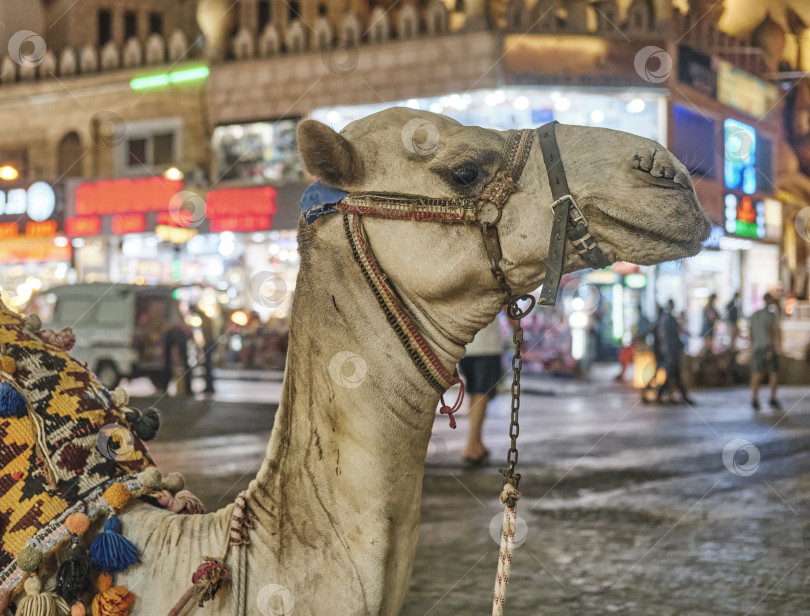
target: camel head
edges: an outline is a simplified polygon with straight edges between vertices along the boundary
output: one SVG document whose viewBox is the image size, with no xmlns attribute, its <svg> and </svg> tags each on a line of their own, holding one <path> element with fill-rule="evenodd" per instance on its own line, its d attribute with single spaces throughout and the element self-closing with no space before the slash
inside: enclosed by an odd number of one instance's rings
<svg viewBox="0 0 810 616">
<path fill-rule="evenodd" d="M 591 233 L 608 260 L 652 264 L 691 256 L 699 252 L 711 226 L 699 203 L 686 168 L 666 148 L 646 138 L 604 128 L 558 125 L 555 132 L 570 190 L 589 223 Z M 392 193 L 440 198 L 476 198 L 504 163 L 504 147 L 510 132 L 463 125 L 443 115 L 406 108 L 391 108 L 349 124 L 340 134 L 321 123 L 307 119 L 299 127 L 299 145 L 306 168 L 323 183 L 353 193 Z M 488 264 L 480 228 L 474 224 L 456 225 L 369 217 L 365 223 L 376 257 L 400 293 L 436 304 L 456 300 L 502 304 L 503 300 Z M 501 266 L 513 291 L 524 293 L 535 289 L 542 283 L 551 232 L 553 200 L 542 152 L 535 132 L 525 168 L 497 223 L 503 254 Z M 566 252 L 565 272 L 581 269 L 587 266 L 569 243 Z"/>
</svg>

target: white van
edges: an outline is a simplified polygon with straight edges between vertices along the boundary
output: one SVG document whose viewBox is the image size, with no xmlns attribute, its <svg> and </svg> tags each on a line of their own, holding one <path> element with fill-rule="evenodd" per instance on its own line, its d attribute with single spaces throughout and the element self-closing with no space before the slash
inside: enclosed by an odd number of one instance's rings
<svg viewBox="0 0 810 616">
<path fill-rule="evenodd" d="M 173 297 L 174 288 L 163 286 L 148 286 L 108 283 L 92 283 L 55 287 L 48 291 L 48 299 L 53 302 L 53 316 L 48 326 L 57 331 L 64 327 L 72 327 L 76 336 L 76 345 L 71 353 L 78 359 L 85 362 L 107 388 L 113 389 L 122 378 L 149 377 L 158 388 L 165 388 L 163 335 L 168 328 L 183 322 L 177 301 Z"/>
</svg>

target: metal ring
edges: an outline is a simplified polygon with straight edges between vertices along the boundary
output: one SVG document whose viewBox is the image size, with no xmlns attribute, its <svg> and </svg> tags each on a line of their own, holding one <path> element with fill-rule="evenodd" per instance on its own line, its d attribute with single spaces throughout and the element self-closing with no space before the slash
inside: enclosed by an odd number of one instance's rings
<svg viewBox="0 0 810 616">
<path fill-rule="evenodd" d="M 520 297 L 510 299 L 510 300 L 507 306 L 507 314 L 511 320 L 519 320 L 523 318 L 531 312 L 534 308 L 537 300 L 531 294 L 527 294 Z M 526 300 L 528 304 L 525 309 L 520 307 L 519 303 Z"/>
</svg>

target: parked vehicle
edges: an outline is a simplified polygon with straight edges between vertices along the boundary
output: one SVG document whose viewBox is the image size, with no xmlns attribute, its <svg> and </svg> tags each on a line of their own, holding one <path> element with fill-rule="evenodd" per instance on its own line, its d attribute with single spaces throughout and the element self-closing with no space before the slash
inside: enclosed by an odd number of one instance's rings
<svg viewBox="0 0 810 616">
<path fill-rule="evenodd" d="M 57 287 L 48 292 L 54 302 L 53 317 L 49 326 L 56 330 L 69 326 L 74 329 L 77 341 L 73 351 L 74 356 L 88 364 L 106 388 L 114 388 L 122 378 L 149 377 L 158 389 L 167 388 L 165 369 L 164 336 L 171 327 L 184 327 L 181 313 L 171 287 L 105 283 L 92 283 Z"/>
</svg>

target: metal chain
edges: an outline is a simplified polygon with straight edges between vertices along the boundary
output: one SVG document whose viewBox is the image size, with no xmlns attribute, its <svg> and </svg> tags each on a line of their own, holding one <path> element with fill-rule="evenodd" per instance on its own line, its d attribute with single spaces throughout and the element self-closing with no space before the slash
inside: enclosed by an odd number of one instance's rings
<svg viewBox="0 0 810 616">
<path fill-rule="evenodd" d="M 511 411 L 509 433 L 511 441 L 507 456 L 507 468 L 500 471 L 504 476 L 504 484 L 511 483 L 516 489 L 520 476 L 514 473 L 518 460 L 517 440 L 520 428 L 519 421 L 520 399 L 521 388 L 520 383 L 522 364 L 523 330 L 521 326 L 521 319 L 530 313 L 534 308 L 536 301 L 532 295 L 528 294 L 518 298 L 511 298 L 507 306 L 507 316 L 518 324 L 514 327 L 513 338 L 515 349 L 512 362 L 513 379 L 511 389 Z M 528 302 L 527 306 L 521 307 L 519 302 Z"/>
<path fill-rule="evenodd" d="M 515 346 L 515 350 L 512 359 L 512 364 L 513 378 L 511 388 L 511 412 L 509 434 L 511 441 L 507 456 L 507 463 L 509 471 L 513 473 L 518 461 L 517 439 L 519 435 L 519 431 L 520 386 L 520 379 L 522 367 L 522 361 L 521 350 L 523 342 L 523 331 L 519 319 L 513 333 L 513 339 Z"/>
</svg>

